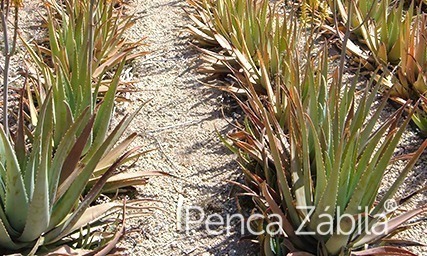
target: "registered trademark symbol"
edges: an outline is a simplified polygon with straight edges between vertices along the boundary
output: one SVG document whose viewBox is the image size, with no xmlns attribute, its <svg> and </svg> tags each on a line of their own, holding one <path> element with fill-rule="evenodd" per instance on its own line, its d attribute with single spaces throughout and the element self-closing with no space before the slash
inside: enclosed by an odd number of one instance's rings
<svg viewBox="0 0 427 256">
<path fill-rule="evenodd" d="M 386 200 L 386 201 L 384 205 L 385 210 L 388 212 L 392 212 L 398 208 L 397 202 L 393 199 L 390 199 Z"/>
</svg>

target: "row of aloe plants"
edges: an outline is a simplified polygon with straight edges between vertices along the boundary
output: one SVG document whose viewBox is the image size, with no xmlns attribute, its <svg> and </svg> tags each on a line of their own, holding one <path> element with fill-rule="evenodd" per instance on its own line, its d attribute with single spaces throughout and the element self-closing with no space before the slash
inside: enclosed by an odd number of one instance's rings
<svg viewBox="0 0 427 256">
<path fill-rule="evenodd" d="M 357 91 L 358 73 L 350 84 L 344 82 L 346 52 L 350 43 L 350 29 L 343 34 L 343 53 L 340 57 L 339 66 L 335 69 L 329 67 L 328 45 L 316 50 L 314 29 L 303 30 L 296 22 L 297 18 L 293 9 L 282 9 L 266 0 L 255 1 L 241 0 L 188 0 L 194 10 L 188 16 L 195 22 L 187 28 L 202 51 L 202 58 L 206 60 L 200 71 L 214 74 L 223 89 L 233 94 L 245 114 L 245 119 L 236 131 L 223 138 L 224 143 L 237 155 L 245 176 L 246 184 L 239 185 L 245 190 L 245 195 L 251 195 L 258 211 L 266 216 L 258 224 L 259 231 L 267 231 L 269 217 L 272 213 L 281 217 L 281 224 L 273 235 L 267 232 L 259 236 L 261 255 L 414 255 L 405 249 L 393 245 L 402 245 L 405 241 L 390 238 L 401 230 L 405 222 L 427 211 L 425 206 L 403 212 L 397 209 L 386 209 L 385 204 L 396 195 L 397 190 L 427 146 L 427 140 L 412 154 L 397 178 L 384 194 L 379 197 L 382 179 L 390 163 L 394 162 L 394 153 L 404 132 L 415 112 L 409 101 L 383 121 L 379 118 L 388 101 L 390 92 L 376 104 L 377 95 L 386 76 L 375 76 L 367 82 L 362 92 Z M 347 219 L 339 217 L 343 215 L 361 218 L 367 214 L 368 218 L 351 226 Z M 330 230 L 326 230 L 324 215 L 330 217 Z M 383 228 L 383 232 L 371 232 L 376 228 Z M 410 245 L 421 245 L 412 241 L 406 241 Z M 405 109 L 409 109 L 409 114 L 405 115 Z"/>
<path fill-rule="evenodd" d="M 114 192 L 119 188 L 146 183 L 146 175 L 161 175 L 156 172 L 138 172 L 126 174 L 119 171 L 120 166 L 129 161 L 136 160 L 142 153 L 139 148 L 128 148 L 137 135 L 122 136 L 138 111 L 126 116 L 114 127 L 109 127 L 113 116 L 116 95 L 119 87 L 123 86 L 120 76 L 126 62 L 144 54 L 131 52 L 142 42 L 128 42 L 123 35 L 133 24 L 133 18 L 124 14 L 121 8 L 116 8 L 116 1 L 94 0 L 75 1 L 69 0 L 59 2 L 48 0 L 44 2 L 47 14 L 46 22 L 49 42 L 31 43 L 21 40 L 30 57 L 25 62 L 35 71 L 27 73 L 22 88 L 16 127 L 10 133 L 7 121 L 0 131 L 0 249 L 2 253 L 17 252 L 26 255 L 47 253 L 58 248 L 70 252 L 70 247 L 87 249 L 104 256 L 114 247 L 125 228 L 121 224 L 125 217 L 123 203 L 111 201 L 100 204 L 93 204 L 102 192 Z M 8 14 L 10 6 L 15 6 L 16 18 L 22 1 L 2 1 L 2 14 Z M 125 207 L 140 208 L 141 201 L 131 201 Z M 5 110 L 3 120 L 10 113 Z M 6 15 L 2 21 L 7 22 Z"/>
</svg>

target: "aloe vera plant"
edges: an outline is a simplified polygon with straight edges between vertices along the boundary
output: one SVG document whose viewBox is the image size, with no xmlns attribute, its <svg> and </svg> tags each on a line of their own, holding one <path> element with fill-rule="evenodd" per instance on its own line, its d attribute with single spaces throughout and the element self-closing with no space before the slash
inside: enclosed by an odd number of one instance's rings
<svg viewBox="0 0 427 256">
<path fill-rule="evenodd" d="M 90 6 L 92 1 L 88 0 L 81 1 L 69 0 L 65 1 L 63 5 L 56 1 L 46 0 L 48 16 L 47 22 L 49 33 L 49 48 L 43 48 L 42 52 L 47 54 L 54 62 L 58 61 L 65 66 L 67 71 L 71 73 L 83 63 L 86 56 L 91 48 L 93 49 L 92 68 L 91 70 L 93 79 L 98 80 L 102 78 L 102 74 L 116 67 L 123 61 L 130 61 L 147 53 L 139 51 L 133 51 L 143 44 L 143 39 L 136 41 L 131 41 L 123 35 L 135 24 L 133 16 L 125 14 L 121 7 L 116 8 L 117 1 L 108 1 L 104 0 L 96 1 L 93 7 L 93 17 L 91 21 L 89 16 Z M 92 37 L 91 44 L 86 43 L 90 36 Z"/>
<path fill-rule="evenodd" d="M 145 54 L 141 52 L 131 53 L 142 43 L 138 42 L 133 43 L 125 40 L 124 34 L 133 24 L 132 17 L 125 16 L 121 11 L 114 8 L 114 1 L 101 0 L 94 3 L 88 0 L 82 1 L 66 0 L 63 5 L 55 1 L 46 1 L 46 9 L 48 14 L 46 22 L 49 34 L 49 44 L 48 48 L 41 45 L 26 45 L 39 73 L 45 78 L 41 81 L 37 81 L 38 86 L 35 95 L 35 99 L 30 102 L 36 101 L 41 104 L 47 91 L 53 88 L 54 101 L 60 102 L 66 101 L 74 117 L 78 116 L 83 109 L 90 105 L 92 112 L 101 94 L 105 94 L 111 85 L 118 88 L 120 84 L 118 77 L 122 72 L 120 64 Z M 32 111 L 33 125 L 37 121 L 36 111 Z M 58 120 L 62 117 L 58 111 Z M 64 117 L 61 122 L 66 124 Z M 35 108 L 34 102 L 30 107 Z M 113 75 L 109 74 L 113 71 Z"/>
<path fill-rule="evenodd" d="M 114 1 L 101 0 L 96 2 L 87 0 L 83 1 L 66 0 L 63 4 L 53 1 L 46 2 L 48 16 L 47 21 L 49 36 L 49 49 L 39 45 L 32 46 L 23 41 L 37 69 L 37 74 L 34 78 L 35 90 L 27 86 L 30 119 L 33 125 L 38 124 L 38 114 L 37 105 L 41 105 L 45 100 L 47 91 L 52 91 L 52 100 L 55 129 L 53 136 L 54 150 L 58 147 L 61 140 L 74 120 L 87 108 L 90 114 L 96 113 L 93 128 L 83 153 L 94 154 L 102 146 L 107 135 L 112 117 L 115 104 L 115 96 L 120 87 L 121 81 L 120 77 L 126 62 L 144 54 L 143 52 L 131 53 L 140 43 L 131 43 L 124 39 L 124 32 L 132 26 L 133 22 L 132 18 L 124 15 L 121 11 L 114 8 Z M 113 191 L 118 188 L 141 184 L 146 184 L 143 171 L 116 176 L 108 182 L 103 191 Z M 102 159 L 94 172 L 87 189 L 96 182 L 109 167 L 124 153 L 125 147 L 120 147 Z M 136 153 L 128 158 L 127 161 L 138 158 L 142 153 Z M 126 140 L 127 145 L 131 143 L 135 135 Z M 103 104 L 96 104 L 99 100 Z M 85 122 L 89 120 L 87 115 Z"/>
<path fill-rule="evenodd" d="M 404 9 L 404 1 L 393 3 L 387 0 L 375 1 L 339 1 L 335 5 L 338 10 L 339 16 L 344 24 L 349 20 L 352 28 L 357 40 L 363 44 L 371 54 L 371 58 L 365 59 L 376 65 L 397 65 L 401 58 L 401 49 L 405 34 L 412 21 L 413 15 L 413 4 L 406 12 Z M 351 48 L 352 53 L 358 57 L 363 56 L 363 49 L 358 48 L 355 43 Z"/>
<path fill-rule="evenodd" d="M 242 129 L 228 136 L 232 143 L 229 147 L 238 155 L 246 176 L 247 186 L 241 186 L 251 194 L 258 209 L 266 216 L 273 214 L 281 217 L 281 224 L 274 236 L 266 232 L 259 237 L 262 251 L 265 255 L 287 255 L 291 253 L 307 255 L 389 255 L 392 251 L 412 255 L 406 250 L 388 245 L 385 238 L 392 235 L 402 223 L 426 211 L 426 206 L 399 214 L 395 211 L 385 208 L 385 204 L 392 198 L 408 173 L 427 146 L 427 141 L 415 152 L 396 180 L 383 197 L 378 198 L 381 181 L 410 118 L 400 121 L 405 108 L 401 108 L 382 123 L 378 123 L 378 118 L 388 99 L 383 99 L 373 113 L 370 114 L 380 85 L 372 86 L 373 78 L 366 87 L 361 98 L 356 101 L 356 82 L 341 87 L 339 71 L 335 72 L 329 85 L 327 58 L 325 53 L 318 63 L 310 62 L 305 66 L 305 86 L 310 93 L 305 94 L 298 86 L 282 87 L 287 94 L 289 109 L 285 121 L 277 119 L 272 103 L 264 100 L 253 89 L 249 89 L 248 102 L 239 102 L 246 115 L 246 123 Z M 267 218 L 259 223 L 259 229 L 266 231 Z M 349 222 L 349 216 L 358 220 L 353 223 Z M 382 228 L 383 232 L 371 232 Z"/>
<path fill-rule="evenodd" d="M 231 74 L 241 83 L 251 83 L 259 93 L 266 94 L 271 98 L 274 85 L 277 79 L 288 79 L 290 73 L 288 64 L 295 61 L 289 58 L 296 55 L 287 54 L 292 51 L 296 52 L 298 50 L 295 42 L 300 33 L 295 20 L 291 18 L 294 14 L 281 14 L 278 5 L 270 6 L 270 1 L 225 0 L 207 1 L 209 0 L 197 1 L 187 1 L 196 9 L 196 14 L 188 14 L 195 24 L 188 27 L 194 38 L 201 46 L 216 45 L 221 46 L 221 52 L 216 52 L 212 50 L 200 49 L 207 64 L 200 68 L 201 72 L 217 74 Z M 243 92 L 236 82 L 225 88 L 238 93 Z"/>
<path fill-rule="evenodd" d="M 0 247 L 2 251 L 14 251 L 35 253 L 40 246 L 55 246 L 76 241 L 65 238 L 76 232 L 87 229 L 88 225 L 92 225 L 92 231 L 87 230 L 90 237 L 98 225 L 103 223 L 95 224 L 107 211 L 120 209 L 120 204 L 113 202 L 100 206 L 91 204 L 98 196 L 106 182 L 114 173 L 115 169 L 123 163 L 133 150 L 121 154 L 98 179 L 89 192 L 83 193 L 86 185 L 96 170 L 103 158 L 113 150 L 128 145 L 123 142 L 115 145 L 133 118 L 134 114 L 122 120 L 114 130 L 107 136 L 102 145 L 96 152 L 82 153 L 90 137 L 91 131 L 93 130 L 96 117 L 90 113 L 88 108 L 72 122 L 69 128 L 59 143 L 58 147 L 54 150 L 52 140 L 56 132 L 54 128 L 52 99 L 49 93 L 40 110 L 40 117 L 33 135 L 31 146 L 27 148 L 23 113 L 21 104 L 18 130 L 14 141 L 7 137 L 4 130 L 0 128 L 0 196 L 1 200 L 0 213 Z"/>
</svg>

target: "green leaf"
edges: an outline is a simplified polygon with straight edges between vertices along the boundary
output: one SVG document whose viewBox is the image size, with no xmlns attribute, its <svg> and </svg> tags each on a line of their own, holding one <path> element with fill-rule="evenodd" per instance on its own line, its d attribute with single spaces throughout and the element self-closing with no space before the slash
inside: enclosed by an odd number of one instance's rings
<svg viewBox="0 0 427 256">
<path fill-rule="evenodd" d="M 11 225 L 16 231 L 21 232 L 24 228 L 27 215 L 28 205 L 28 198 L 19 164 L 10 142 L 6 136 L 2 128 L 0 128 L 0 139 L 5 151 L 6 163 L 5 167 L 6 171 L 6 185 L 5 208 L 5 213 Z"/>
<path fill-rule="evenodd" d="M 22 241 L 26 241 L 30 242 L 38 239 L 46 230 L 49 225 L 50 217 L 49 190 L 48 173 L 49 165 L 48 167 L 48 162 L 50 162 L 50 152 L 52 148 L 51 143 L 52 137 L 50 133 L 48 134 L 44 134 L 43 139 L 45 140 L 43 144 L 41 157 L 41 161 L 36 174 L 36 181 L 33 194 L 28 208 L 28 213 L 25 225 L 25 227 L 21 236 L 18 240 Z"/>
<path fill-rule="evenodd" d="M 108 90 L 104 97 L 101 105 L 98 110 L 93 129 L 94 135 L 94 140 L 92 144 L 92 152 L 98 148 L 104 140 L 106 136 L 109 127 L 114 105 L 114 101 L 121 73 L 123 69 L 125 63 L 123 61 L 118 68 L 111 82 Z"/>
</svg>

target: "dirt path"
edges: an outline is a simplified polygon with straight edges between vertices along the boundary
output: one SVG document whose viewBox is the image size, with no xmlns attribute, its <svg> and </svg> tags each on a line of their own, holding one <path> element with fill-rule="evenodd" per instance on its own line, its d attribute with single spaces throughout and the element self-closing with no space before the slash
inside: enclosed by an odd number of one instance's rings
<svg viewBox="0 0 427 256">
<path fill-rule="evenodd" d="M 170 173 L 182 179 L 166 178 L 152 178 L 149 185 L 140 188 L 140 197 L 150 197 L 165 202 L 160 206 L 169 212 L 157 211 L 151 216 L 132 222 L 128 229 L 133 230 L 122 243 L 127 249 L 126 254 L 134 255 L 251 255 L 238 248 L 248 248 L 250 243 L 237 244 L 239 237 L 235 235 L 208 236 L 204 227 L 197 227 L 188 234 L 177 231 L 176 212 L 179 197 L 184 198 L 182 210 L 187 206 L 201 206 L 207 213 L 217 213 L 224 216 L 235 212 L 235 200 L 229 197 L 232 186 L 225 180 L 236 180 L 238 174 L 234 158 L 220 142 L 215 129 L 224 134 L 230 126 L 221 114 L 221 93 L 201 85 L 196 79 L 203 78 L 195 72 L 193 67 L 196 63 L 197 53 L 189 48 L 189 40 L 181 33 L 186 23 L 182 7 L 186 6 L 185 1 L 173 1 L 161 0 L 155 1 L 135 0 L 130 2 L 130 11 L 135 13 L 138 21 L 130 33 L 136 39 L 146 36 L 149 50 L 153 52 L 135 63 L 129 73 L 139 81 L 136 85 L 140 92 L 130 95 L 131 104 L 125 103 L 118 107 L 118 111 L 128 113 L 144 101 L 152 99 L 143 109 L 134 122 L 132 128 L 143 135 L 142 142 L 148 148 L 157 148 L 157 150 L 141 158 L 136 167 L 143 170 L 158 170 Z"/>
</svg>

